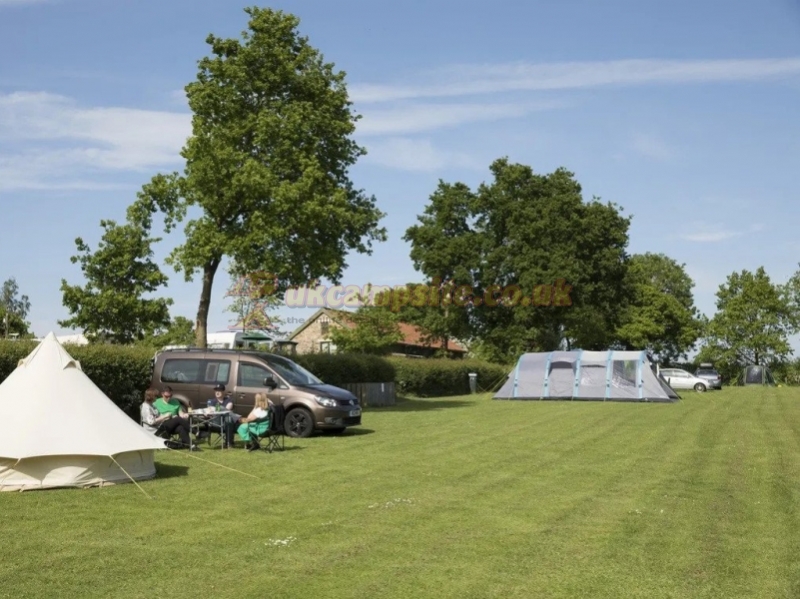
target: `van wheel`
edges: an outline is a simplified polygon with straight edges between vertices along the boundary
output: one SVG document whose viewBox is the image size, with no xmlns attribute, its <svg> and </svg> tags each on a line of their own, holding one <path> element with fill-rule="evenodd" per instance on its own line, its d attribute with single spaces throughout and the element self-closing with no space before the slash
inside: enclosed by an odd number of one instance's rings
<svg viewBox="0 0 800 599">
<path fill-rule="evenodd" d="M 701 383 L 697 383 L 694 387 L 694 390 L 698 392 L 704 392 L 706 391 L 706 387 L 705 385 Z"/>
<path fill-rule="evenodd" d="M 302 408 L 296 408 L 289 411 L 286 415 L 284 427 L 288 436 L 295 438 L 304 438 L 309 437 L 312 433 L 314 428 L 314 424 L 312 416 L 308 411 Z"/>
</svg>

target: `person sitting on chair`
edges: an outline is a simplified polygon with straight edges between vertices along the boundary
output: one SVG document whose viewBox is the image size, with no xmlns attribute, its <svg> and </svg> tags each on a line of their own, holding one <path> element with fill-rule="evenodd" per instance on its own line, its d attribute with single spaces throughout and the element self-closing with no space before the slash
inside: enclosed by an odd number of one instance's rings
<svg viewBox="0 0 800 599">
<path fill-rule="evenodd" d="M 271 402 L 267 398 L 266 394 L 258 392 L 255 396 L 255 405 L 252 411 L 246 417 L 239 419 L 240 425 L 237 431 L 239 435 L 245 442 L 248 449 L 251 447 L 257 435 L 264 434 L 269 428 L 270 424 L 268 418 L 269 417 L 268 406 Z"/>
<path fill-rule="evenodd" d="M 232 447 L 236 423 L 238 422 L 239 416 L 233 413 L 233 403 L 230 397 L 225 397 L 225 385 L 220 383 L 214 387 L 215 397 L 207 401 L 207 406 L 218 411 L 227 411 L 231 412 L 227 418 L 214 418 L 209 422 L 201 426 L 198 438 L 203 438 L 209 436 L 212 430 L 218 432 L 223 438 L 223 447 L 228 448 Z"/>
<path fill-rule="evenodd" d="M 191 443 L 188 421 L 184 418 L 167 413 L 161 414 L 154 404 L 158 393 L 156 389 L 150 388 L 145 392 L 144 401 L 140 409 L 141 423 L 144 428 L 149 431 L 160 437 L 165 437 L 168 439 L 175 434 L 179 436 L 182 447 L 189 448 L 193 451 L 197 449 L 195 445 Z"/>
<path fill-rule="evenodd" d="M 156 399 L 153 405 L 158 412 L 162 415 L 168 414 L 173 417 L 180 417 L 185 419 L 188 417 L 187 406 L 182 402 L 172 396 L 172 390 L 170 386 L 165 386 L 162 391 L 161 396 Z"/>
</svg>

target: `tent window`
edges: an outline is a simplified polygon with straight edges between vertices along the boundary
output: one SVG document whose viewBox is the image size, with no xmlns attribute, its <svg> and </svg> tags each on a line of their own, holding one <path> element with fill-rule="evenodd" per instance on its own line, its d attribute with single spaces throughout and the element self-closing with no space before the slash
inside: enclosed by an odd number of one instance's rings
<svg viewBox="0 0 800 599">
<path fill-rule="evenodd" d="M 612 375 L 612 385 L 616 387 L 627 387 L 636 385 L 637 364 L 637 360 L 613 360 Z"/>
<path fill-rule="evenodd" d="M 161 375 L 161 381 L 173 383 L 198 382 L 202 371 L 202 361 L 198 359 L 176 359 L 172 360 L 167 360 L 164 365 Z"/>
<path fill-rule="evenodd" d="M 605 386 L 606 376 L 606 366 L 603 364 L 582 364 L 581 369 L 580 384 L 582 387 L 593 388 L 600 388 Z"/>
</svg>

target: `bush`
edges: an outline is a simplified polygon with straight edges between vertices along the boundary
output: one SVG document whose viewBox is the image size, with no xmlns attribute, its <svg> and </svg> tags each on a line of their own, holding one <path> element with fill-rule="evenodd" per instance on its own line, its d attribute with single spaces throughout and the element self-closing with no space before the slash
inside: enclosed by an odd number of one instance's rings
<svg viewBox="0 0 800 599">
<path fill-rule="evenodd" d="M 79 361 L 84 372 L 114 403 L 133 418 L 139 420 L 138 412 L 143 396 L 144 391 L 150 384 L 152 351 L 145 348 L 113 345 L 98 345 L 80 346 L 66 345 L 65 348 L 72 357 Z M 27 356 L 36 346 L 36 342 L 18 341 L 0 341 L 0 381 L 5 379 L 16 367 L 19 360 Z"/>
<path fill-rule="evenodd" d="M 316 375 L 326 383 L 337 386 L 353 383 L 391 382 L 395 380 L 395 369 L 393 365 L 388 359 L 374 355 L 341 353 L 337 354 L 320 354 L 304 354 L 290 357 L 291 359 Z"/>
<path fill-rule="evenodd" d="M 771 367 L 770 370 L 777 384 L 796 386 L 794 385 L 800 385 L 800 359 L 796 359 L 777 364 Z"/>
<path fill-rule="evenodd" d="M 327 383 L 337 386 L 353 383 L 396 382 L 399 392 L 424 397 L 462 395 L 470 393 L 468 373 L 478 373 L 478 391 L 494 391 L 504 380 L 511 368 L 478 360 L 388 358 L 361 354 L 306 354 L 292 357 L 296 362 L 315 374 Z M 150 385 L 153 350 L 139 346 L 102 345 L 68 346 L 64 348 L 80 363 L 84 372 L 112 401 L 133 418 L 138 420 L 138 411 L 144 391 Z M 19 360 L 25 358 L 37 345 L 33 341 L 0 341 L 0 381 L 4 380 L 16 367 Z"/>
<path fill-rule="evenodd" d="M 468 373 L 476 373 L 478 391 L 494 391 L 504 382 L 511 368 L 479 360 L 466 359 L 462 360 L 442 359 L 414 359 L 397 357 L 388 359 L 396 369 L 396 380 L 398 392 L 423 397 L 465 395 L 470 393 Z"/>
</svg>

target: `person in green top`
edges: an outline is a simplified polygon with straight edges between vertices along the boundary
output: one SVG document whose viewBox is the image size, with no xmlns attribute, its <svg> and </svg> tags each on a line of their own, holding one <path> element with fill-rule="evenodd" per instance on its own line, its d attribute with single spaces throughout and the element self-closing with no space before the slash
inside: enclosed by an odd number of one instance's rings
<svg viewBox="0 0 800 599">
<path fill-rule="evenodd" d="M 187 414 L 185 405 L 178 400 L 172 397 L 172 391 L 171 387 L 167 386 L 162 390 L 161 396 L 153 403 L 153 405 L 160 415 L 169 415 L 173 417 L 185 417 Z"/>
</svg>

